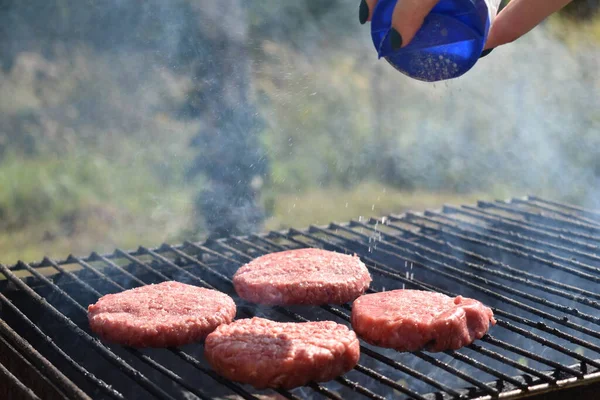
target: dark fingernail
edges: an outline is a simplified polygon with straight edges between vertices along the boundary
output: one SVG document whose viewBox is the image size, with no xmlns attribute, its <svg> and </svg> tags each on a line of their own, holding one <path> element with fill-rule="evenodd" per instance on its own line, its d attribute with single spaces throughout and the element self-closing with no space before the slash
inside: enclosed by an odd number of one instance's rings
<svg viewBox="0 0 600 400">
<path fill-rule="evenodd" d="M 365 24 L 367 22 L 369 15 L 369 9 L 366 0 L 361 0 L 360 6 L 359 9 L 359 20 L 361 24 Z"/>
<path fill-rule="evenodd" d="M 393 50 L 397 50 L 401 48 L 403 43 L 403 41 L 402 37 L 398 31 L 393 28 L 392 28 L 389 34 L 389 38 L 391 46 Z"/>
<path fill-rule="evenodd" d="M 493 50 L 495 48 L 491 48 L 486 50 L 485 50 L 481 53 L 480 58 L 480 59 L 485 57 L 490 54 Z"/>
</svg>

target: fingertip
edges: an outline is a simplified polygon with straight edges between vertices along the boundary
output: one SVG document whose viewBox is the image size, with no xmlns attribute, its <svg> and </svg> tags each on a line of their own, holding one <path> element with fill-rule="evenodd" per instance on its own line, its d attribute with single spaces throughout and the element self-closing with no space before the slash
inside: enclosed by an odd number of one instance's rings
<svg viewBox="0 0 600 400">
<path fill-rule="evenodd" d="M 359 7 L 359 21 L 361 25 L 363 25 L 369 20 L 370 16 L 370 10 L 366 0 L 361 0 Z"/>
<path fill-rule="evenodd" d="M 480 58 L 480 59 L 485 57 L 491 53 L 494 49 L 495 48 L 491 48 L 483 50 L 479 58 Z"/>
<path fill-rule="evenodd" d="M 399 1 L 395 7 L 392 18 L 392 26 L 400 35 L 402 39 L 402 47 L 405 47 L 410 44 L 417 32 L 421 27 L 426 17 L 439 0 L 421 0 L 417 2 L 411 1 Z"/>
<path fill-rule="evenodd" d="M 389 36 L 390 44 L 393 50 L 397 50 L 403 47 L 403 39 L 401 34 L 394 28 L 392 28 L 389 34 Z"/>
</svg>

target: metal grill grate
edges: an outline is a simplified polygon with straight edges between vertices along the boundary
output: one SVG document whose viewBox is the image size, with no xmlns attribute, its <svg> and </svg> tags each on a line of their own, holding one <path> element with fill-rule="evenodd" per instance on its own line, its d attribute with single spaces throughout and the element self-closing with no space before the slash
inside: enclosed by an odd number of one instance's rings
<svg viewBox="0 0 600 400">
<path fill-rule="evenodd" d="M 37 371 L 57 398 L 111 398 L 115 399 L 234 398 L 365 398 L 377 399 L 407 397 L 415 399 L 509 397 L 561 392 L 575 387 L 596 388 L 600 381 L 600 295 L 597 290 L 600 279 L 600 213 L 533 197 L 503 202 L 479 202 L 476 207 L 445 207 L 441 210 L 407 214 L 297 230 L 175 246 L 164 245 L 156 249 L 141 248 L 132 252 L 117 250 L 111 255 L 71 256 L 59 262 L 48 259 L 34 265 L 21 262 L 10 268 L 1 265 L 0 296 L 0 340 L 20 354 L 30 369 Z M 422 352 L 399 353 L 361 343 L 361 361 L 353 371 L 333 381 L 288 391 L 260 391 L 223 379 L 212 371 L 202 357 L 202 343 L 175 349 L 138 350 L 99 342 L 87 327 L 87 306 L 103 295 L 151 283 L 173 279 L 226 292 L 234 297 L 238 306 L 238 319 L 256 315 L 283 321 L 327 319 L 349 324 L 350 306 L 296 307 L 263 307 L 244 302 L 236 296 L 230 279 L 239 266 L 264 253 L 309 246 L 359 255 L 368 266 L 374 279 L 370 292 L 406 287 L 476 298 L 492 307 L 499 323 L 483 339 L 463 349 L 436 354 Z M 10 370 L 0 364 L 3 381 L 23 398 L 46 397 L 27 375 Z"/>
</svg>

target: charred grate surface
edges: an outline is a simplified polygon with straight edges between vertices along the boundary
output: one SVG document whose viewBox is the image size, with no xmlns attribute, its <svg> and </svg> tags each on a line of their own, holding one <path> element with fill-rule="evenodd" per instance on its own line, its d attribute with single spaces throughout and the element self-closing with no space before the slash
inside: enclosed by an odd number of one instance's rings
<svg viewBox="0 0 600 400">
<path fill-rule="evenodd" d="M 382 399 L 393 398 L 437 399 L 462 398 L 513 398 L 560 394 L 577 389 L 577 399 L 597 390 L 600 380 L 600 246 L 600 213 L 535 197 L 479 203 L 475 206 L 446 206 L 441 210 L 356 220 L 348 223 L 220 240 L 130 251 L 117 250 L 110 255 L 93 254 L 85 258 L 70 256 L 61 262 L 47 259 L 35 264 L 20 263 L 10 268 L 0 264 L 0 345 L 20 356 L 21 369 L 31 369 L 29 376 L 0 356 L 0 393 L 16 393 L 22 398 L 43 398 L 52 391 L 65 398 L 140 399 L 326 398 L 337 399 L 360 398 Z M 256 257 L 272 252 L 310 246 L 359 255 L 369 268 L 374 279 L 371 292 L 401 288 L 430 290 L 476 298 L 493 308 L 498 324 L 481 340 L 461 350 L 435 354 L 423 352 L 399 353 L 362 343 L 360 363 L 353 371 L 331 382 L 311 385 L 290 391 L 257 391 L 216 376 L 204 360 L 202 343 L 171 349 L 139 350 L 100 342 L 88 329 L 86 308 L 102 295 L 165 280 L 174 280 L 224 291 L 236 300 L 239 318 L 259 316 L 281 321 L 332 320 L 349 325 L 350 305 L 316 307 L 267 307 L 252 305 L 236 297 L 230 278 L 241 265 Z"/>
</svg>

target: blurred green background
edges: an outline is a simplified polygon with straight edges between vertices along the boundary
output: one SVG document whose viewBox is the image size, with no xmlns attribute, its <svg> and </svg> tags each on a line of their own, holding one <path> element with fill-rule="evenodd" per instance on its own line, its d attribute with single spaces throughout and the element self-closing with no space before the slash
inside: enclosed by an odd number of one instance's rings
<svg viewBox="0 0 600 400">
<path fill-rule="evenodd" d="M 428 208 L 533 193 L 592 207 L 598 207 L 600 122 L 600 1 L 577 0 L 519 41 L 495 50 L 461 79 L 429 85 L 404 77 L 375 56 L 367 27 L 358 24 L 358 0 L 247 1 L 153 0 L 142 2 L 75 0 L 0 0 L 0 259 L 2 263 L 105 251 L 204 238 L 220 217 L 206 219 L 206 205 L 239 192 L 243 202 L 231 201 L 243 211 L 254 201 L 262 212 L 255 218 L 240 213 L 254 225 L 246 230 L 283 229 Z"/>
</svg>

